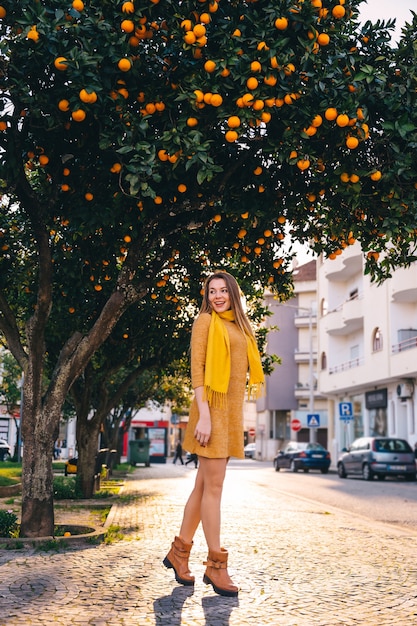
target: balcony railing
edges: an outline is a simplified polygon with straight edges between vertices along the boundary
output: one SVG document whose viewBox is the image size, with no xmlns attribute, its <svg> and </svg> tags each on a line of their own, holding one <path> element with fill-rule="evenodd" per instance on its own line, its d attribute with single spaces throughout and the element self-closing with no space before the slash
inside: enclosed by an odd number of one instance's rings
<svg viewBox="0 0 417 626">
<path fill-rule="evenodd" d="M 329 374 L 333 374 L 338 373 L 352 369 L 360 366 L 364 364 L 364 357 L 360 357 L 353 359 L 335 366 L 331 367 L 329 367 Z"/>
<path fill-rule="evenodd" d="M 397 344 L 392 345 L 392 353 L 394 354 L 402 352 L 417 347 L 417 337 L 413 337 L 405 340 Z"/>
</svg>

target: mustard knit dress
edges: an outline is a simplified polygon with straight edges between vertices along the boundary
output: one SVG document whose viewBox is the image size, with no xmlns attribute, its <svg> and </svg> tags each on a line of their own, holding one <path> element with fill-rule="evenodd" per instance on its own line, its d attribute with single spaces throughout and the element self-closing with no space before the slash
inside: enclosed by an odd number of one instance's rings
<svg viewBox="0 0 417 626">
<path fill-rule="evenodd" d="M 190 410 L 189 419 L 183 444 L 184 449 L 191 453 L 210 458 L 226 458 L 231 457 L 244 458 L 243 417 L 243 405 L 248 368 L 247 339 L 235 322 L 222 319 L 228 331 L 230 343 L 231 361 L 231 371 L 227 397 L 227 406 L 223 408 L 216 408 L 210 407 L 211 423 L 211 435 L 208 444 L 204 447 L 199 444 L 194 437 L 195 428 L 199 418 L 198 405 L 194 397 Z M 204 386 L 204 374 L 208 336 L 211 319 L 211 313 L 201 313 L 193 324 L 191 343 L 191 376 L 193 389 Z"/>
</svg>

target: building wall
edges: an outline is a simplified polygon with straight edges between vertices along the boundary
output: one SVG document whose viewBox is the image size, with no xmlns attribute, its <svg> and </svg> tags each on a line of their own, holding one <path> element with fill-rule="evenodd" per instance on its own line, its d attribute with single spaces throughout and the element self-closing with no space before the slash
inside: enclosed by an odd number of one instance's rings
<svg viewBox="0 0 417 626">
<path fill-rule="evenodd" d="M 322 394 L 327 396 L 328 410 L 333 419 L 329 427 L 331 456 L 335 464 L 341 449 L 350 443 L 356 436 L 378 434 L 404 437 L 412 446 L 417 439 L 417 426 L 416 422 L 417 406 L 414 388 L 417 377 L 417 271 L 416 264 L 409 268 L 395 271 L 392 278 L 379 285 L 372 283 L 364 271 L 364 260 L 359 244 L 346 249 L 336 260 L 318 259 L 317 297 L 319 306 L 318 327 L 319 375 L 319 388 Z M 352 404 L 353 419 L 347 422 L 341 419 L 340 406 L 344 401 Z M 371 401 L 379 390 L 382 400 L 375 407 Z"/>
</svg>

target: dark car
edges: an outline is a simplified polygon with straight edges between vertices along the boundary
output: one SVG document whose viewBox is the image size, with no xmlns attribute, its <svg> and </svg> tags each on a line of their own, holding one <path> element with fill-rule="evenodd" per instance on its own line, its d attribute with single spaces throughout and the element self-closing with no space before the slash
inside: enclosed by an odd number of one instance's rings
<svg viewBox="0 0 417 626">
<path fill-rule="evenodd" d="M 406 440 L 394 437 L 362 437 L 355 440 L 348 448 L 343 450 L 338 460 L 338 474 L 340 478 L 345 478 L 351 474 L 361 475 L 364 480 L 372 480 L 375 476 L 382 481 L 387 476 L 402 476 L 407 480 L 416 480 L 416 465 L 413 450 Z"/>
<path fill-rule="evenodd" d="M 11 448 L 7 441 L 3 439 L 0 439 L 0 461 L 6 461 L 10 459 L 11 457 Z"/>
<path fill-rule="evenodd" d="M 288 468 L 293 472 L 300 470 L 307 472 L 310 470 L 319 470 L 324 474 L 328 472 L 331 461 L 330 453 L 321 444 L 310 442 L 290 442 L 281 452 L 280 450 L 274 460 L 274 465 L 276 472 L 283 468 Z"/>
</svg>

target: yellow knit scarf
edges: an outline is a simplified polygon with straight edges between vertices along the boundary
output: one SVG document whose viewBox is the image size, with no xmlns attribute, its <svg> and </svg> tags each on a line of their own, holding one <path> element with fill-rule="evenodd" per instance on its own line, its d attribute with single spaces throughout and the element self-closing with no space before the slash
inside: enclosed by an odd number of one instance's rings
<svg viewBox="0 0 417 626">
<path fill-rule="evenodd" d="M 232 309 L 219 314 L 213 311 L 211 315 L 206 355 L 204 386 L 204 395 L 211 406 L 223 408 L 227 405 L 227 394 L 230 377 L 231 363 L 229 334 L 225 325 L 222 320 L 234 321 L 235 317 Z M 265 383 L 259 352 L 254 338 L 245 333 L 249 366 L 249 376 L 248 393 L 249 399 L 260 397 Z"/>
</svg>

